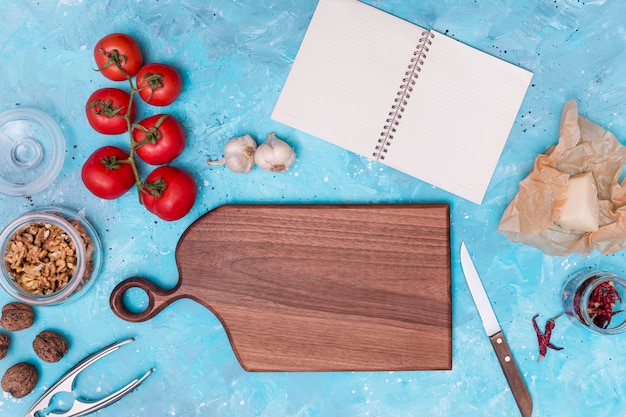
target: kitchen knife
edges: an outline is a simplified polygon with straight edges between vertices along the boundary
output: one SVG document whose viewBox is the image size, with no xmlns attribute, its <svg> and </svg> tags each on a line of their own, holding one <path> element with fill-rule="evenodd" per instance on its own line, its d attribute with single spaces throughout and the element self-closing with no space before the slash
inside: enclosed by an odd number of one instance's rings
<svg viewBox="0 0 626 417">
<path fill-rule="evenodd" d="M 490 340 L 498 360 L 522 415 L 524 417 L 530 417 L 532 413 L 532 400 L 519 370 L 514 360 L 511 352 L 502 332 L 494 311 L 490 303 L 477 271 L 475 267 L 464 242 L 462 242 L 460 255 L 462 268 L 472 296 L 477 308 L 485 330 Z"/>
</svg>

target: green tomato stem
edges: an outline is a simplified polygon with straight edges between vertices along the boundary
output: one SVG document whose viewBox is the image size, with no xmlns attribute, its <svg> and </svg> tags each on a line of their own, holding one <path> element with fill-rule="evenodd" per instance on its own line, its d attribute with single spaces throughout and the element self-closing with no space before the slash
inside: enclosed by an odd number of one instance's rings
<svg viewBox="0 0 626 417">
<path fill-rule="evenodd" d="M 143 183 L 140 176 L 135 159 L 135 142 L 132 135 L 132 131 L 131 114 L 134 97 L 137 91 L 132 81 L 132 77 L 127 75 L 130 87 L 130 95 L 128 107 L 126 114 L 124 116 L 127 125 L 127 129 L 129 134 L 130 144 L 130 149 L 128 161 L 130 164 L 135 178 L 135 182 L 137 187 L 138 197 L 139 203 L 142 204 L 141 196 L 143 188 Z"/>
</svg>

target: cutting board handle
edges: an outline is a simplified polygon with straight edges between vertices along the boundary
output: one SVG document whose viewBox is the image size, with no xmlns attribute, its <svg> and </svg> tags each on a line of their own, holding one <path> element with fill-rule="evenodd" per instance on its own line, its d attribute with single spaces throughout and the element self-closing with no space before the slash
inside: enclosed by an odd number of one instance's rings
<svg viewBox="0 0 626 417">
<path fill-rule="evenodd" d="M 130 277 L 118 284 L 113 290 L 110 297 L 110 304 L 111 308 L 116 315 L 124 320 L 131 322 L 140 322 L 148 320 L 156 315 L 162 310 L 177 299 L 182 298 L 182 295 L 175 295 L 180 285 L 180 283 L 174 288 L 167 290 L 160 288 L 152 282 L 142 277 Z M 138 312 L 134 312 L 128 309 L 124 301 L 124 296 L 127 291 L 136 288 L 142 290 L 147 294 L 148 300 L 148 306 L 144 311 Z"/>
</svg>

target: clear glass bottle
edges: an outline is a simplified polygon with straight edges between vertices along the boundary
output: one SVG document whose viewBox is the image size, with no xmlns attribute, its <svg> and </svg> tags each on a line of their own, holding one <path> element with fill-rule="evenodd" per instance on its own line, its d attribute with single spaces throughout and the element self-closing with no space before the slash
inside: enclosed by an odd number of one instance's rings
<svg viewBox="0 0 626 417">
<path fill-rule="evenodd" d="M 608 271 L 593 271 L 585 270 L 572 275 L 564 287 L 562 298 L 564 312 L 572 321 L 593 332 L 604 335 L 617 334 L 626 331 L 626 312 L 624 308 L 626 293 L 626 280 Z"/>
</svg>

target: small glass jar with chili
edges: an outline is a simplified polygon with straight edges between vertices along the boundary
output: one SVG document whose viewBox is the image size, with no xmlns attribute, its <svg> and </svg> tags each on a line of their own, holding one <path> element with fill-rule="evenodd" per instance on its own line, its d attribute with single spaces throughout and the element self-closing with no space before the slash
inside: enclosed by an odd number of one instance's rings
<svg viewBox="0 0 626 417">
<path fill-rule="evenodd" d="M 626 331 L 626 312 L 624 308 L 626 293 L 626 280 L 608 271 L 593 271 L 585 270 L 574 274 L 565 285 L 562 297 L 564 311 L 571 320 L 587 329 L 599 334 L 608 335 L 621 333 Z"/>
</svg>

